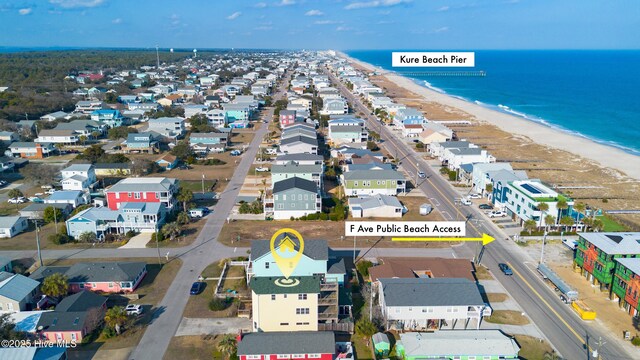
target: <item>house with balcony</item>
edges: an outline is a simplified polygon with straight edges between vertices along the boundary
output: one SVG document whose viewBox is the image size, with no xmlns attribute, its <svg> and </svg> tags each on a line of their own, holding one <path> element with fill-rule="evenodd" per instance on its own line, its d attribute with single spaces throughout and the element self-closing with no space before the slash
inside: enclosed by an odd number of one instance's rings
<svg viewBox="0 0 640 360">
<path fill-rule="evenodd" d="M 574 265 L 580 272 L 590 283 L 599 287 L 601 291 L 611 291 L 612 285 L 616 283 L 616 279 L 620 279 L 622 269 L 616 270 L 621 263 L 617 259 L 634 258 L 640 257 L 640 232 L 595 232 L 593 233 L 579 233 L 574 260 Z M 628 262 L 623 262 L 631 267 L 634 266 Z M 629 272 L 622 276 L 627 276 L 631 279 Z M 619 288 L 624 287 L 618 283 Z"/>
<path fill-rule="evenodd" d="M 236 122 L 240 122 L 249 121 L 251 118 L 251 111 L 250 106 L 245 104 L 240 104 L 228 103 L 223 105 L 223 109 L 225 112 L 225 116 L 229 124 Z"/>
<path fill-rule="evenodd" d="M 89 232 L 95 234 L 98 239 L 102 239 L 108 234 L 125 234 L 129 231 L 142 232 L 154 232 L 161 228 L 164 223 L 167 210 L 165 206 L 161 203 L 130 202 L 132 203 L 122 203 L 118 210 L 113 210 L 102 207 L 93 207 L 82 211 L 72 217 L 66 221 L 67 234 L 73 238 L 77 238 L 84 233 Z"/>
<path fill-rule="evenodd" d="M 443 142 L 432 142 L 428 148 L 428 151 L 431 156 L 437 158 L 441 161 L 443 161 L 443 155 L 446 149 L 453 148 L 477 148 L 477 145 L 471 143 L 467 141 L 445 141 Z"/>
<path fill-rule="evenodd" d="M 274 183 L 269 197 L 265 198 L 264 203 L 264 208 L 265 218 L 271 218 L 277 220 L 287 220 L 291 218 L 297 218 L 311 214 L 314 214 L 321 211 L 322 207 L 322 200 L 320 194 L 320 190 L 316 182 L 297 177 L 292 177 Z"/>
<path fill-rule="evenodd" d="M 11 152 L 11 156 L 21 158 L 42 159 L 55 154 L 57 150 L 54 143 L 48 142 L 38 143 L 40 142 L 14 142 L 9 145 L 9 151 Z"/>
<path fill-rule="evenodd" d="M 33 141 L 39 143 L 47 143 L 69 145 L 74 145 L 78 143 L 80 138 L 80 134 L 73 130 L 51 129 L 48 129 L 39 131 L 38 137 Z"/>
<path fill-rule="evenodd" d="M 316 165 L 323 164 L 324 160 L 323 156 L 314 154 L 296 153 L 291 154 L 285 154 L 277 156 L 273 163 L 277 165 L 285 165 L 283 164 L 293 163 L 301 165 Z"/>
<path fill-rule="evenodd" d="M 88 101 L 79 101 L 76 103 L 75 110 L 76 113 L 80 113 L 86 115 L 88 115 L 95 111 L 103 108 L 103 104 L 102 101 L 96 100 L 90 100 Z"/>
<path fill-rule="evenodd" d="M 640 313 L 640 258 L 624 258 L 620 257 L 615 259 L 617 263 L 614 273 L 611 296 L 613 300 L 618 300 L 618 305 L 633 317 L 635 317 Z"/>
<path fill-rule="evenodd" d="M 105 190 L 105 196 L 107 200 L 108 206 L 111 210 L 118 210 L 123 203 L 162 203 L 169 211 L 173 210 L 176 203 L 175 195 L 178 193 L 178 179 L 162 177 L 144 177 L 142 178 L 125 178 Z"/>
<path fill-rule="evenodd" d="M 97 181 L 94 166 L 91 164 L 73 164 L 62 170 L 61 171 L 62 178 L 61 183 L 63 190 L 88 190 L 90 186 Z"/>
<path fill-rule="evenodd" d="M 521 224 L 528 220 L 534 220 L 540 226 L 545 226 L 544 216 L 549 215 L 554 216 L 557 224 L 559 219 L 572 213 L 573 200 L 572 199 L 553 190 L 548 186 L 537 179 L 511 181 L 507 185 L 505 207 L 508 215 Z M 564 201 L 568 205 L 568 209 L 559 209 L 557 205 L 559 201 Z M 543 213 L 537 206 L 541 203 L 546 203 L 549 209 Z"/>
<path fill-rule="evenodd" d="M 176 117 L 162 117 L 155 119 L 150 119 L 148 122 L 148 131 L 157 133 L 166 138 L 174 140 L 180 138 L 184 135 L 185 131 L 185 126 L 184 119 Z"/>
<path fill-rule="evenodd" d="M 194 152 L 201 156 L 204 156 L 209 153 L 216 152 L 214 153 L 224 152 L 229 143 L 229 133 L 221 133 L 214 132 L 210 133 L 191 133 L 189 139 L 189 143 Z"/>
<path fill-rule="evenodd" d="M 206 115 L 208 119 L 210 124 L 215 127 L 218 128 L 224 127 L 227 124 L 227 120 L 225 111 L 221 109 L 213 109 L 206 112 Z"/>
<path fill-rule="evenodd" d="M 88 138 L 97 138 L 103 135 L 106 131 L 108 127 L 107 123 L 91 120 L 74 120 L 67 123 L 59 123 L 54 130 L 71 130 L 76 134 L 80 136 L 84 136 Z"/>
<path fill-rule="evenodd" d="M 490 188 L 493 186 L 491 182 L 492 175 L 500 171 L 507 171 L 512 173 L 513 169 L 510 163 L 502 162 L 498 162 L 494 163 L 482 163 L 474 164 L 472 174 L 472 180 L 473 192 L 480 194 L 486 194 L 491 192 L 487 190 L 487 185 L 491 184 Z"/>
<path fill-rule="evenodd" d="M 126 140 L 122 144 L 124 153 L 130 153 L 134 152 L 143 153 L 155 153 L 159 151 L 159 143 L 158 139 L 159 135 L 157 133 L 147 132 L 140 133 L 129 133 Z"/>
<path fill-rule="evenodd" d="M 302 126 L 292 125 L 283 129 L 280 138 L 281 142 L 283 140 L 300 136 L 309 138 L 315 140 L 318 138 L 318 134 L 313 126 Z"/>
<path fill-rule="evenodd" d="M 294 110 L 281 110 L 279 114 L 279 123 L 281 128 L 286 128 L 286 127 L 295 123 L 296 119 L 296 111 Z"/>
<path fill-rule="evenodd" d="M 416 137 L 425 129 L 421 126 L 426 123 L 426 119 L 423 114 L 419 111 L 413 108 L 405 108 L 397 111 L 393 117 L 393 123 L 403 132 L 403 136 L 408 137 Z"/>
<path fill-rule="evenodd" d="M 422 125 L 423 131 L 418 134 L 419 141 L 426 145 L 428 148 L 430 144 L 436 142 L 443 142 L 450 141 L 455 137 L 454 131 L 443 125 L 438 123 L 433 122 L 429 122 Z"/>
<path fill-rule="evenodd" d="M 339 98 L 331 98 L 323 101 L 323 105 L 321 110 L 319 111 L 320 115 L 338 115 L 347 114 L 349 110 L 348 104 L 345 99 Z"/>
<path fill-rule="evenodd" d="M 314 154 L 318 154 L 318 140 L 304 136 L 294 136 L 289 138 L 283 139 L 280 142 L 279 148 L 280 152 L 286 154 L 303 153 Z"/>
<path fill-rule="evenodd" d="M 280 181 L 295 177 L 305 179 L 316 183 L 317 188 L 323 190 L 323 185 L 322 181 L 324 169 L 323 164 L 317 164 L 303 165 L 293 162 L 271 165 L 271 183 L 274 184 Z"/>
<path fill-rule="evenodd" d="M 342 119 L 336 119 L 328 121 L 328 133 L 327 138 L 333 146 L 339 146 L 346 143 L 366 143 L 369 137 L 369 133 L 364 125 L 364 121 L 360 119 L 350 118 L 344 118 Z"/>
<path fill-rule="evenodd" d="M 505 208 L 507 201 L 507 197 L 508 183 L 510 182 L 524 180 L 528 179 L 526 171 L 522 170 L 511 171 L 503 169 L 504 170 L 491 171 L 487 172 L 488 180 L 485 180 L 485 193 L 494 206 L 501 209 Z M 491 192 L 486 191 L 489 184 L 491 184 Z"/>
<path fill-rule="evenodd" d="M 400 331 L 420 330 L 421 331 L 447 329 L 479 329 L 483 316 L 491 316 L 491 309 L 485 303 L 475 282 L 462 278 L 378 278 L 375 288 L 377 292 L 386 330 L 394 329 Z"/>
<path fill-rule="evenodd" d="M 125 118 L 119 110 L 109 109 L 99 109 L 91 113 L 91 120 L 101 122 L 111 128 L 117 127 L 121 126 L 125 124 Z"/>
<path fill-rule="evenodd" d="M 395 170 L 354 170 L 345 172 L 340 175 L 340 183 L 344 188 L 346 196 L 379 195 L 377 194 L 395 196 L 406 191 L 406 180 L 403 175 Z"/>
</svg>

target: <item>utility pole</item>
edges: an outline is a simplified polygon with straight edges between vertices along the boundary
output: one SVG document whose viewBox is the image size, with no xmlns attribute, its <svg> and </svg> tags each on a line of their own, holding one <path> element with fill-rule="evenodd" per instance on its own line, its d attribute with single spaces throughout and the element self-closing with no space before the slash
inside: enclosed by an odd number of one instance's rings
<svg viewBox="0 0 640 360">
<path fill-rule="evenodd" d="M 205 191 L 204 188 L 204 182 L 205 176 L 203 172 L 202 177 L 202 193 L 204 196 Z"/>
<path fill-rule="evenodd" d="M 57 209 L 54 205 L 53 209 L 54 215 L 54 221 L 55 225 L 56 233 L 58 233 L 58 229 L 57 216 Z"/>
<path fill-rule="evenodd" d="M 36 230 L 36 234 L 37 250 L 40 266 L 41 267 L 43 266 L 43 262 L 42 257 L 40 245 L 39 229 L 38 225 L 37 220 L 34 220 L 34 222 Z"/>
</svg>

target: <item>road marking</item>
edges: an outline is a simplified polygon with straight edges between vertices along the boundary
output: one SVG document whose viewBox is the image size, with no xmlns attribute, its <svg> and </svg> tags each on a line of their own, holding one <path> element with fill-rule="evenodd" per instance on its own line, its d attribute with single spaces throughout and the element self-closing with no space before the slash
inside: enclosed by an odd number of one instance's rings
<svg viewBox="0 0 640 360">
<path fill-rule="evenodd" d="M 430 198 L 436 207 L 439 207 L 441 205 L 439 201 L 435 198 L 433 197 L 431 198 Z"/>
<path fill-rule="evenodd" d="M 518 271 L 514 269 L 512 265 L 507 261 L 507 265 L 512 269 L 513 273 L 517 275 L 525 284 L 549 309 L 574 335 L 582 344 L 587 345 L 583 337 L 574 330 L 560 315 L 530 284 Z M 591 347 L 589 347 L 589 348 L 591 352 Z"/>
</svg>

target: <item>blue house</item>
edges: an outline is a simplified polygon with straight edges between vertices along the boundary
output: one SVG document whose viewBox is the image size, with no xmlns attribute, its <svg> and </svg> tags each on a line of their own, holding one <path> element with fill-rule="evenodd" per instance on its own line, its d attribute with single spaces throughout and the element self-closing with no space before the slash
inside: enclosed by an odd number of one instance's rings
<svg viewBox="0 0 640 360">
<path fill-rule="evenodd" d="M 171 154 L 166 154 L 160 158 L 156 160 L 156 163 L 161 167 L 167 170 L 171 170 L 177 167 L 179 162 L 178 158 L 175 156 Z"/>
<path fill-rule="evenodd" d="M 160 228 L 164 223 L 167 210 L 163 203 L 130 202 L 122 203 L 119 210 L 112 210 L 106 207 L 90 208 L 80 212 L 66 221 L 67 232 L 69 236 L 76 238 L 82 234 L 88 232 L 95 234 L 98 239 L 103 238 L 106 234 L 113 233 L 123 234 L 131 230 L 138 232 L 153 232 Z"/>
<path fill-rule="evenodd" d="M 95 121 L 100 121 L 112 128 L 122 126 L 124 123 L 124 117 L 119 110 L 105 109 L 99 109 L 91 113 L 91 119 Z"/>
<path fill-rule="evenodd" d="M 398 110 L 394 117 L 394 122 L 396 126 L 413 125 L 419 125 L 423 124 L 426 120 L 423 114 L 419 111 L 415 109 L 411 108 L 402 109 Z"/>
<path fill-rule="evenodd" d="M 118 95 L 117 101 L 124 104 L 134 103 L 138 103 L 141 101 L 139 97 L 135 95 L 120 95 L 119 97 Z"/>
<path fill-rule="evenodd" d="M 145 132 L 141 133 L 129 133 L 126 141 L 122 144 L 126 146 L 125 152 L 129 153 L 133 151 L 140 152 L 145 152 L 150 153 L 155 152 L 158 148 L 158 142 L 155 135 L 150 132 Z"/>
<path fill-rule="evenodd" d="M 344 259 L 336 257 L 331 249 L 329 248 L 326 240 L 306 240 L 304 244 L 303 254 L 298 263 L 291 276 L 311 276 L 320 274 L 328 282 L 337 283 L 342 286 L 345 280 L 346 270 Z M 256 240 L 251 242 L 251 251 L 247 273 L 248 278 L 257 277 L 282 277 L 282 274 L 275 261 L 270 249 L 270 241 L 266 240 Z"/>
</svg>

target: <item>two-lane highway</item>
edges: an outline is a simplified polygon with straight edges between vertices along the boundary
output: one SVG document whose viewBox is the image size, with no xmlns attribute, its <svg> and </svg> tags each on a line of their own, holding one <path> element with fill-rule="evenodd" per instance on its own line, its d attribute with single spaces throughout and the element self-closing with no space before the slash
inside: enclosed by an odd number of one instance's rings
<svg viewBox="0 0 640 360">
<path fill-rule="evenodd" d="M 569 306 L 561 302 L 556 294 L 544 284 L 534 269 L 536 264 L 513 242 L 504 240 L 507 236 L 475 207 L 457 205 L 455 199 L 460 197 L 459 193 L 417 153 L 376 118 L 370 114 L 371 111 L 330 72 L 326 72 L 355 110 L 364 114 L 368 128 L 379 133 L 383 141 L 381 145 L 400 162 L 399 168 L 415 179 L 417 171 L 425 171 L 427 178 L 421 180 L 415 185 L 429 197 L 436 207 L 449 220 L 467 220 L 467 236 L 478 237 L 485 233 L 497 239 L 485 248 L 481 258 L 482 264 L 491 269 L 498 269 L 497 263 L 509 263 L 514 271 L 514 275 L 508 277 L 496 271 L 496 277 L 534 322 L 561 355 L 567 359 L 590 359 L 600 337 L 606 344 L 600 349 L 600 358 L 613 360 L 634 359 L 640 358 L 640 354 L 629 354 L 625 348 L 604 329 L 596 323 L 586 323 L 579 319 Z M 474 245 L 465 244 L 468 253 L 477 254 L 479 249 Z"/>
</svg>

